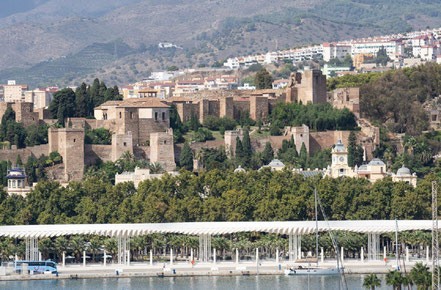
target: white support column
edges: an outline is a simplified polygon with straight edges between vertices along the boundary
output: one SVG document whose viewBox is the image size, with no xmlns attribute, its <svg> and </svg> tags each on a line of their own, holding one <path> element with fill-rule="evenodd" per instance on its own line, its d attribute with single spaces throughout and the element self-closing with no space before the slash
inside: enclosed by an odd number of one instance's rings
<svg viewBox="0 0 441 290">
<path fill-rule="evenodd" d="M 130 266 L 130 250 L 127 250 L 127 265 Z"/>
<path fill-rule="evenodd" d="M 38 261 L 42 261 L 42 254 L 39 250 L 38 253 Z"/>
<path fill-rule="evenodd" d="M 373 260 L 377 260 L 380 249 L 380 235 L 375 233 L 368 233 L 368 260 L 372 261 Z"/>
<path fill-rule="evenodd" d="M 277 247 L 276 252 L 276 262 L 278 265 L 279 261 L 279 250 Z"/>
<path fill-rule="evenodd" d="M 386 246 L 384 246 L 383 249 L 383 260 L 386 261 L 387 255 L 386 250 Z"/>
<path fill-rule="evenodd" d="M 199 236 L 199 260 L 202 262 L 207 262 L 210 260 L 211 254 L 211 236 L 207 234 L 203 234 Z"/>
<path fill-rule="evenodd" d="M 171 247 L 170 252 L 170 266 L 174 265 L 173 264 L 173 250 Z"/>
<path fill-rule="evenodd" d="M 18 257 L 17 254 L 15 254 L 14 259 L 14 261 L 18 261 Z"/>
<path fill-rule="evenodd" d="M 122 240 L 121 236 L 118 236 L 118 264 L 121 265 L 123 260 L 122 259 Z"/>
<path fill-rule="evenodd" d="M 289 234 L 289 242 L 288 240 L 289 244 L 288 250 L 289 254 L 289 261 L 292 262 L 294 258 L 294 253 L 292 252 L 296 250 L 293 249 L 293 234 Z"/>
<path fill-rule="evenodd" d="M 409 262 L 409 249 L 410 248 L 406 247 L 406 262 Z"/>
<path fill-rule="evenodd" d="M 104 249 L 103 262 L 104 267 L 106 267 L 107 263 L 107 255 L 105 250 Z"/>
<path fill-rule="evenodd" d="M 293 234 L 289 234 L 289 260 L 292 262 L 302 258 L 301 247 L 301 235 Z"/>
<path fill-rule="evenodd" d="M 256 265 L 260 264 L 259 263 L 259 250 L 260 249 L 256 248 Z"/>
<path fill-rule="evenodd" d="M 86 267 L 86 251 L 83 251 L 83 267 Z"/>
<path fill-rule="evenodd" d="M 343 263 L 344 259 L 344 247 L 341 247 L 341 260 Z"/>
<path fill-rule="evenodd" d="M 430 254 L 430 251 L 429 246 L 426 246 L 426 262 L 429 263 L 430 259 L 429 252 Z"/>
<path fill-rule="evenodd" d="M 150 250 L 150 266 L 153 266 L 153 252 L 154 251 Z"/>
<path fill-rule="evenodd" d="M 213 248 L 213 264 L 216 264 L 216 257 L 217 259 L 216 255 L 217 257 L 216 249 L 217 248 Z"/>
<path fill-rule="evenodd" d="M 321 247 L 321 263 L 324 263 L 324 249 L 325 248 Z"/>
<path fill-rule="evenodd" d="M 63 250 L 62 257 L 62 265 L 63 269 L 65 266 L 65 256 L 66 258 L 65 253 Z"/>
<path fill-rule="evenodd" d="M 190 262 L 192 266 L 194 262 L 194 255 L 193 248 L 191 248 L 191 253 Z"/>
<path fill-rule="evenodd" d="M 361 247 L 360 256 L 362 264 L 364 261 L 364 247 Z"/>
<path fill-rule="evenodd" d="M 236 249 L 236 264 L 239 264 L 239 260 L 240 256 L 239 258 L 239 252 L 237 247 Z"/>
</svg>

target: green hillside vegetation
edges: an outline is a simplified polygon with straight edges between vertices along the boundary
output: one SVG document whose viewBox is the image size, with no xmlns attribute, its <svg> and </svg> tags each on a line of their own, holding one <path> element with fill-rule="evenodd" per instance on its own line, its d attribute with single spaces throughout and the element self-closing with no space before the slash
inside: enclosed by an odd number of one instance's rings
<svg viewBox="0 0 441 290">
<path fill-rule="evenodd" d="M 427 130 L 429 125 L 427 115 L 423 109 L 423 103 L 436 97 L 441 95 L 441 88 L 439 80 L 441 79 L 441 65 L 434 63 L 429 63 L 418 67 L 395 70 L 391 70 L 384 73 L 373 73 L 354 75 L 347 75 L 339 78 L 335 78 L 328 80 L 328 90 L 345 87 L 360 87 L 360 102 L 361 110 L 365 116 L 374 122 L 385 126 L 391 131 L 397 133 L 407 133 L 413 135 L 420 135 L 422 131 Z"/>
<path fill-rule="evenodd" d="M 87 78 L 90 82 L 95 76 L 107 81 L 128 82 L 144 77 L 148 71 L 164 69 L 175 64 L 180 68 L 213 65 L 218 67 L 222 60 L 231 56 L 240 56 L 317 43 L 407 31 L 440 26 L 441 5 L 436 1 L 417 1 L 401 0 L 387 1 L 337 0 L 316 0 L 306 5 L 301 1 L 277 0 L 274 4 L 275 10 L 267 12 L 264 1 L 235 1 L 233 10 L 232 3 L 198 0 L 191 4 L 184 1 L 168 1 L 153 7 L 146 0 L 130 5 L 122 5 L 112 2 L 101 7 L 96 3 L 91 7 L 85 8 L 82 16 L 61 18 L 58 12 L 52 15 L 50 10 L 39 25 L 22 25 L 19 19 L 39 19 L 33 14 L 14 15 L 18 20 L 7 28 L 10 33 L 4 33 L 4 45 L 0 50 L 6 61 L 0 64 L 0 82 L 13 79 L 33 85 L 56 83 L 64 85 L 75 84 Z M 40 39 L 55 39 L 58 48 L 50 54 Z M 157 43 L 166 40 L 173 42 L 184 49 L 159 49 Z M 189 20 L 200 15 L 198 23 L 191 23 L 191 29 L 186 28 Z M 68 10 L 63 13 L 79 15 L 78 7 L 73 7 L 72 14 Z M 121 10 L 129 17 L 121 17 Z M 206 11 L 213 12 L 209 18 Z M 52 54 L 53 60 L 46 60 Z M 146 12 L 139 16 L 138 11 Z M 20 51 L 20 58 L 15 54 Z M 26 43 L 19 46 L 15 43 Z"/>
<path fill-rule="evenodd" d="M 95 43 L 74 54 L 70 54 L 64 57 L 56 59 L 51 59 L 37 64 L 29 68 L 19 69 L 7 69 L 0 72 L 0 83 L 6 83 L 6 79 L 14 79 L 21 83 L 26 83 L 31 86 L 44 86 L 56 83 L 62 83 L 69 84 L 74 78 L 84 76 L 95 71 L 100 68 L 126 56 L 137 52 L 125 43 L 120 40 L 107 43 Z"/>
</svg>

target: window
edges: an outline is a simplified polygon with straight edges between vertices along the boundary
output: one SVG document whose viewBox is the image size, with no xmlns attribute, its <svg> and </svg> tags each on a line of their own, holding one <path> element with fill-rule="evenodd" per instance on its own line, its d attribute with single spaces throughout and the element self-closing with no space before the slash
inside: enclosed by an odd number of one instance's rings
<svg viewBox="0 0 441 290">
<path fill-rule="evenodd" d="M 133 112 L 130 112 L 130 119 L 133 119 Z"/>
<path fill-rule="evenodd" d="M 165 118 L 165 112 L 162 112 L 162 119 L 164 122 Z"/>
<path fill-rule="evenodd" d="M 159 120 L 158 119 L 158 112 L 155 112 L 155 121 Z"/>
<path fill-rule="evenodd" d="M 73 140 L 74 144 L 76 141 L 75 137 Z"/>
<path fill-rule="evenodd" d="M 127 143 L 125 142 L 123 142 L 123 146 L 126 147 L 127 145 Z"/>
<path fill-rule="evenodd" d="M 122 112 L 119 112 L 119 117 L 121 120 L 122 116 Z"/>
</svg>

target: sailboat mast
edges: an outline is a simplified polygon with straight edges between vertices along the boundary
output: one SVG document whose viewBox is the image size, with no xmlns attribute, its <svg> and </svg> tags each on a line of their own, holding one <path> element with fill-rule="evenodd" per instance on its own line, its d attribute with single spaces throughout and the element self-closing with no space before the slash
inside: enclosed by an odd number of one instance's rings
<svg viewBox="0 0 441 290">
<path fill-rule="evenodd" d="M 317 201 L 317 191 L 315 187 L 315 213 L 316 229 L 316 251 L 317 267 L 318 265 L 318 244 L 319 240 L 318 231 L 318 218 Z"/>
</svg>

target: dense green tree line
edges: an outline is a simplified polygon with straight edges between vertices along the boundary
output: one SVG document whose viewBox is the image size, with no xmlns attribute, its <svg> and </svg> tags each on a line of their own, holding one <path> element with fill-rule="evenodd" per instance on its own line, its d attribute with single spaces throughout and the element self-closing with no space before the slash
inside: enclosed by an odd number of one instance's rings
<svg viewBox="0 0 441 290">
<path fill-rule="evenodd" d="M 286 126 L 301 126 L 304 124 L 308 126 L 312 130 L 316 130 L 320 131 L 327 130 L 351 130 L 357 127 L 356 117 L 347 109 L 341 109 L 343 110 L 333 108 L 331 104 L 308 104 L 304 105 L 295 103 L 278 103 L 271 113 L 269 118 L 273 124 L 272 125 L 278 128 L 283 128 Z"/>
<path fill-rule="evenodd" d="M 93 117 L 94 109 L 96 107 L 107 101 L 114 100 L 120 100 L 122 99 L 117 86 L 107 88 L 104 82 L 101 82 L 96 78 L 91 86 L 84 83 L 80 86 L 76 88 L 75 92 L 70 88 L 66 88 L 56 92 L 52 101 L 49 107 L 52 117 L 52 118 L 57 119 L 59 123 L 63 126 L 66 118 L 71 117 Z"/>
<path fill-rule="evenodd" d="M 111 145 L 112 135 L 110 131 L 104 128 L 90 129 L 87 126 L 85 129 L 85 144 L 94 144 Z"/>
<path fill-rule="evenodd" d="M 268 169 L 243 173 L 215 169 L 208 172 L 203 171 L 196 175 L 184 170 L 180 176 L 174 177 L 167 175 L 161 179 L 148 180 L 141 183 L 136 191 L 132 183 L 125 183 L 114 186 L 104 174 L 91 175 L 82 182 L 71 182 L 68 188 L 61 187 L 59 183 L 51 181 L 40 182 L 26 198 L 1 194 L 0 207 L 0 224 L 87 223 L 209 221 L 298 220 L 312 220 L 314 216 L 314 188 L 317 188 L 323 207 L 329 219 L 345 220 L 362 219 L 430 219 L 431 195 L 431 181 L 436 177 L 431 175 L 421 180 L 417 188 L 403 183 L 393 183 L 389 177 L 372 184 L 364 179 L 341 178 L 337 179 L 326 178 L 322 179 L 316 178 L 307 179 L 288 170 L 273 172 Z"/>
<path fill-rule="evenodd" d="M 15 145 L 19 148 L 23 148 L 29 146 L 33 146 L 43 144 L 47 144 L 48 140 L 48 125 L 39 125 L 41 126 L 32 125 L 26 128 L 24 128 L 23 124 L 15 121 L 15 114 L 14 110 L 9 106 L 2 117 L 0 128 L 0 141 L 3 142 L 3 145 Z"/>
</svg>

